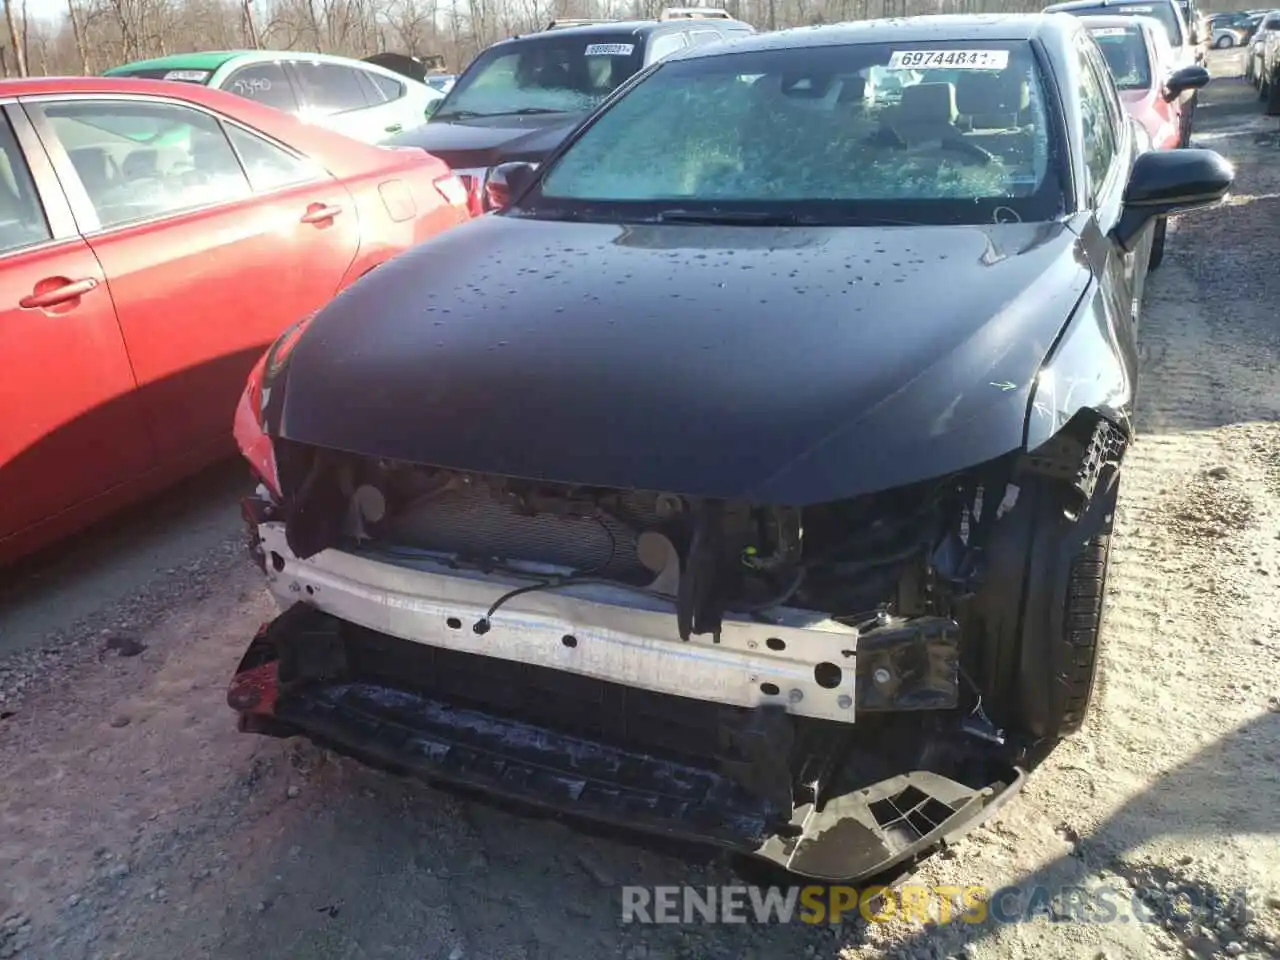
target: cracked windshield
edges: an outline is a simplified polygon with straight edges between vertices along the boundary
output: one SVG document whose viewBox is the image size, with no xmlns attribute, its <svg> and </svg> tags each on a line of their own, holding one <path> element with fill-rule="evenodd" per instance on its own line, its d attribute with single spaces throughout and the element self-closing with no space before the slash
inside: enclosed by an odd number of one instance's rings
<svg viewBox="0 0 1280 960">
<path fill-rule="evenodd" d="M 1112 27 L 1090 28 L 1090 34 L 1103 52 L 1118 89 L 1123 90 L 1144 90 L 1150 87 L 1150 66 L 1145 44 L 1139 29 L 1135 27 Z"/>
<path fill-rule="evenodd" d="M 541 41 L 525 41 L 517 49 L 482 52 L 475 65 L 460 79 L 436 115 L 436 120 L 529 113 L 575 113 L 588 111 L 640 68 L 644 52 L 638 37 L 634 42 L 617 42 L 617 33 L 599 36 L 552 37 Z"/>
<path fill-rule="evenodd" d="M 541 190 L 544 201 L 608 201 L 746 204 L 817 202 L 824 218 L 866 214 L 948 222 L 977 222 L 1051 219 L 1061 207 L 1056 128 L 1047 121 L 1040 73 L 1028 43 L 988 43 L 958 46 L 869 44 L 818 49 L 763 51 L 667 63 L 602 116 L 547 174 Z"/>
</svg>

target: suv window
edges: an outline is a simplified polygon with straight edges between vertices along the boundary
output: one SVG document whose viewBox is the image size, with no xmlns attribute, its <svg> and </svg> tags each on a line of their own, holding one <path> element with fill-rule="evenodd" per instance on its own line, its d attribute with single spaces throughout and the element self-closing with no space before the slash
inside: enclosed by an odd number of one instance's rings
<svg viewBox="0 0 1280 960">
<path fill-rule="evenodd" d="M 336 64 L 307 61 L 294 61 L 292 65 L 300 86 L 303 99 L 308 106 L 323 114 L 330 114 L 365 108 L 370 105 L 365 90 L 355 69 Z"/>
<path fill-rule="evenodd" d="M 1082 116 L 1084 154 L 1089 177 L 1088 193 L 1091 199 L 1096 201 L 1117 152 L 1116 134 L 1111 116 L 1105 89 L 1095 69 L 1085 39 L 1081 36 L 1076 48 L 1080 87 L 1079 93 Z"/>
<path fill-rule="evenodd" d="M 297 111 L 298 105 L 295 93 L 282 65 L 274 62 L 247 65 L 235 71 L 222 83 L 220 88 L 271 107 L 292 113 Z"/>
<path fill-rule="evenodd" d="M 642 67 L 644 54 L 642 37 L 614 31 L 567 35 L 553 32 L 500 43 L 482 52 L 463 73 L 441 103 L 432 120 L 449 120 L 461 115 L 500 115 L 523 111 L 587 112 Z"/>
<path fill-rule="evenodd" d="M 37 191 L 24 156 L 6 118 L 0 117 L 0 254 L 37 244 L 51 239 L 51 232 L 38 197 Z"/>
<path fill-rule="evenodd" d="M 244 198 L 251 194 L 250 185 L 218 121 L 206 113 L 178 104 L 133 100 L 96 100 L 76 102 L 48 102 L 29 106 L 46 120 L 55 138 L 66 151 L 103 228 Z"/>
<path fill-rule="evenodd" d="M 721 35 L 717 30 L 704 28 L 690 31 L 689 34 L 690 45 L 694 47 L 699 47 L 714 43 L 722 39 Z"/>
<path fill-rule="evenodd" d="M 650 42 L 647 61 L 651 63 L 664 59 L 684 48 L 687 44 L 684 32 L 673 32 L 655 38 Z"/>
</svg>

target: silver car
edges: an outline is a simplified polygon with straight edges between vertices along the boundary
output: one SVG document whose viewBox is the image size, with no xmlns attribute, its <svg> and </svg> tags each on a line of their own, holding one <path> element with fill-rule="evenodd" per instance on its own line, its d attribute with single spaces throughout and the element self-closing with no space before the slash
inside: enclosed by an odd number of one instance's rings
<svg viewBox="0 0 1280 960">
<path fill-rule="evenodd" d="M 1262 63 L 1265 46 L 1268 35 L 1280 31 L 1280 8 L 1267 13 L 1251 39 L 1246 54 L 1245 72 L 1247 79 L 1261 90 L 1263 74 Z"/>
</svg>

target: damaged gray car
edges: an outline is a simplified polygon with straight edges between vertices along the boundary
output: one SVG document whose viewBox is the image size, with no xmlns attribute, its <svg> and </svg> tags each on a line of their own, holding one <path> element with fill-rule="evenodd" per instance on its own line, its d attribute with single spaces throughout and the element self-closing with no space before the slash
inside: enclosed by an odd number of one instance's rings
<svg viewBox="0 0 1280 960">
<path fill-rule="evenodd" d="M 1151 151 L 1125 115 L 1100 53 L 1077 19 L 1065 16 L 926 17 L 777 33 L 675 55 L 629 81 L 537 169 L 509 164 L 489 179 L 500 208 L 385 264 L 277 341 L 252 376 L 237 414 L 236 435 L 261 484 L 244 506 L 253 552 L 285 610 L 253 638 L 227 694 L 245 732 L 306 738 L 385 768 L 591 819 L 748 853 L 807 877 L 850 882 L 912 861 L 972 828 L 1016 791 L 1039 755 L 1083 724 L 1096 672 L 1112 522 L 1131 425 L 1141 296 L 1153 230 L 1164 216 L 1221 201 L 1234 172 L 1211 150 Z"/>
</svg>

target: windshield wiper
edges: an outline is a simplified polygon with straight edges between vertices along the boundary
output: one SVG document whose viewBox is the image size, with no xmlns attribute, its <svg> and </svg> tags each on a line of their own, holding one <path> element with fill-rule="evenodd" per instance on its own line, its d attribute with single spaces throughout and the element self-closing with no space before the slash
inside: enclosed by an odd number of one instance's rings
<svg viewBox="0 0 1280 960">
<path fill-rule="evenodd" d="M 569 112 L 564 110 L 539 107 L 527 107 L 508 111 L 482 112 L 463 109 L 456 109 L 437 113 L 431 118 L 435 120 L 446 119 L 451 120 L 502 117 L 506 116 L 525 115 L 562 114 Z"/>
<path fill-rule="evenodd" d="M 656 217 L 659 223 L 703 223 L 742 224 L 755 227 L 918 227 L 924 225 L 916 220 L 896 220 L 889 217 L 864 217 L 860 215 L 819 217 L 794 213 L 770 213 L 759 210 L 665 210 Z"/>
<path fill-rule="evenodd" d="M 460 109 L 451 110 L 436 113 L 430 118 L 433 120 L 443 120 L 466 119 L 478 118 L 488 116 L 488 114 L 470 110 Z"/>
<path fill-rule="evenodd" d="M 781 226 L 814 225 L 819 221 L 812 219 L 792 214 L 751 211 L 702 211 L 679 209 L 672 209 L 658 214 L 656 218 L 659 222 L 675 222 L 734 225 Z"/>
<path fill-rule="evenodd" d="M 487 116 L 539 115 L 562 114 L 569 112 L 565 110 L 540 107 L 527 107 L 508 111 L 501 111 L 485 115 Z"/>
</svg>

